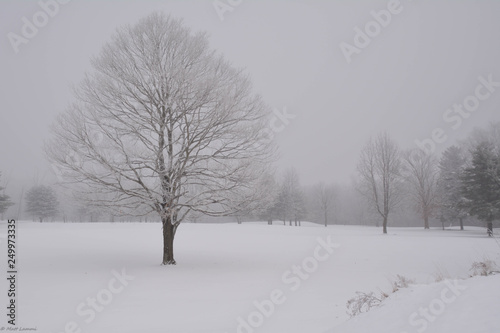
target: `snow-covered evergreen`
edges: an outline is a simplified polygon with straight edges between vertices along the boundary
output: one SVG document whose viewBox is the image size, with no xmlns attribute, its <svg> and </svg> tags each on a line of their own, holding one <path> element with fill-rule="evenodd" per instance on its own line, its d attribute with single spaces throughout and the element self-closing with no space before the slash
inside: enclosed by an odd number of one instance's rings
<svg viewBox="0 0 500 333">
<path fill-rule="evenodd" d="M 39 185 L 31 188 L 26 195 L 26 212 L 32 214 L 33 218 L 38 219 L 41 223 L 45 218 L 53 217 L 57 214 L 59 205 L 55 191 L 51 187 L 43 185 Z"/>
<path fill-rule="evenodd" d="M 440 205 L 440 217 L 445 221 L 453 221 L 459 219 L 461 230 L 463 230 L 463 219 L 467 216 L 467 212 L 464 208 L 464 198 L 462 192 L 462 183 L 461 176 L 464 170 L 466 161 L 463 151 L 459 146 L 451 146 L 443 152 L 439 164 L 439 170 L 438 189 Z"/>
<path fill-rule="evenodd" d="M 472 162 L 471 166 L 466 168 L 462 177 L 462 191 L 466 200 L 465 205 L 469 210 L 470 214 L 477 216 L 480 219 L 487 222 L 488 234 L 491 235 L 493 231 L 493 221 L 500 217 L 500 157 L 495 150 L 495 146 L 491 142 L 485 141 L 478 144 L 472 153 Z"/>
<path fill-rule="evenodd" d="M 1 215 L 13 204 L 10 200 L 10 197 L 6 194 L 4 192 L 5 188 L 1 186 L 0 187 L 0 215 Z M 0 179 L 1 177 L 1 171 L 0 173 Z"/>
</svg>

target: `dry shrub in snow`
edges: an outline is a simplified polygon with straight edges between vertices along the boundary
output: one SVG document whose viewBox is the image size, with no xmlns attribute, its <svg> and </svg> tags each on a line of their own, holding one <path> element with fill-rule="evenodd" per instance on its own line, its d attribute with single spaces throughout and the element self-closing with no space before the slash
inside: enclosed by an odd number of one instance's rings
<svg viewBox="0 0 500 333">
<path fill-rule="evenodd" d="M 440 282 L 451 278 L 449 273 L 445 267 L 436 265 L 436 273 L 434 273 L 435 282 Z"/>
<path fill-rule="evenodd" d="M 347 313 L 352 317 L 368 311 L 373 307 L 379 306 L 382 302 L 382 297 L 380 298 L 376 297 L 373 292 L 366 293 L 357 291 L 356 296 L 348 300 L 347 305 Z"/>
<path fill-rule="evenodd" d="M 498 273 L 500 272 L 493 270 L 497 267 L 494 261 L 487 259 L 480 262 L 474 262 L 469 270 L 473 272 L 471 276 L 487 276 Z"/>
<path fill-rule="evenodd" d="M 404 276 L 398 274 L 397 276 L 396 274 L 396 280 L 392 282 L 392 285 L 393 293 L 403 288 L 408 288 L 411 283 L 412 285 L 415 281 Z"/>
<path fill-rule="evenodd" d="M 374 307 L 380 306 L 385 299 L 389 297 L 389 294 L 381 290 L 380 291 L 380 297 L 375 296 L 375 293 L 373 292 L 366 293 L 357 291 L 356 296 L 348 300 L 347 305 L 347 314 L 353 317 L 362 313 L 367 312 Z M 409 285 L 414 283 L 414 280 L 405 277 L 401 275 L 396 275 L 396 281 L 391 282 L 392 288 L 392 293 L 396 292 L 400 289 L 409 287 Z"/>
</svg>

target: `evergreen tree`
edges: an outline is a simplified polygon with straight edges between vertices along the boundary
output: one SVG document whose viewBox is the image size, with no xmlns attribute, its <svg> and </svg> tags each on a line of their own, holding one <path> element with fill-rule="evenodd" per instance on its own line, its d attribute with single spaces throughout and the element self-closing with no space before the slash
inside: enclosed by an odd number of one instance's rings
<svg viewBox="0 0 500 333">
<path fill-rule="evenodd" d="M 1 215 L 13 204 L 10 200 L 10 197 L 4 193 L 3 194 L 4 188 L 5 187 L 0 186 L 0 215 Z M 1 178 L 1 174 L 0 172 L 0 176 Z"/>
<path fill-rule="evenodd" d="M 58 202 L 57 197 L 54 190 L 48 186 L 40 185 L 32 188 L 27 192 L 26 196 L 27 212 L 32 214 L 34 218 L 37 218 L 41 223 L 46 218 L 53 217 L 57 214 L 58 210 Z"/>
<path fill-rule="evenodd" d="M 452 221 L 458 219 L 460 223 L 461 230 L 463 230 L 463 219 L 467 216 L 467 212 L 464 208 L 464 197 L 462 191 L 462 180 L 461 178 L 465 168 L 466 159 L 461 148 L 456 146 L 452 146 L 445 150 L 440 160 L 439 165 L 438 192 L 440 200 L 440 218 L 444 221 Z"/>
<path fill-rule="evenodd" d="M 481 220 L 487 222 L 487 232 L 491 237 L 493 230 L 493 221 L 499 217 L 500 209 L 500 155 L 494 150 L 494 145 L 486 141 L 477 145 L 472 153 L 472 165 L 465 169 L 462 178 L 462 192 L 466 200 L 465 205 L 469 210 L 470 214 L 476 216 Z"/>
</svg>

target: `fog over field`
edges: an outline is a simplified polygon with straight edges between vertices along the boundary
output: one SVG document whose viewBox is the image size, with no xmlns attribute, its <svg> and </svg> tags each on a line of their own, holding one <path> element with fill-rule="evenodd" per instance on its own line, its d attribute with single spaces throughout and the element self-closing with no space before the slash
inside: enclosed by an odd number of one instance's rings
<svg viewBox="0 0 500 333">
<path fill-rule="evenodd" d="M 499 332 L 500 324 L 493 311 L 498 305 L 500 189 L 500 51 L 499 1 L 401 0 L 348 1 L 304 0 L 153 0 L 5 0 L 0 2 L 0 245 L 0 268 L 6 276 L 0 285 L 4 312 L 0 330 L 51 332 L 367 332 Z"/>
<path fill-rule="evenodd" d="M 81 81 L 90 66 L 90 58 L 98 53 L 117 28 L 126 24 L 134 24 L 141 18 L 157 10 L 178 17 L 194 30 L 209 32 L 211 46 L 220 52 L 235 66 L 244 68 L 251 77 L 255 88 L 272 108 L 296 115 L 276 137 L 281 149 L 279 167 L 295 166 L 306 185 L 320 181 L 348 183 L 354 173 L 359 151 L 368 139 L 382 131 L 387 131 L 405 148 L 413 148 L 415 140 L 429 139 L 434 128 L 442 128 L 449 139 L 436 147 L 440 152 L 458 139 L 465 139 L 472 129 L 500 119 L 499 113 L 494 110 L 500 99 L 500 94 L 495 93 L 456 129 L 451 128 L 456 123 L 443 121 L 444 112 L 475 92 L 479 77 L 491 75 L 495 81 L 500 81 L 498 61 L 500 48 L 494 41 L 500 25 L 497 18 L 500 9 L 497 1 L 436 1 L 401 1 L 401 10 L 379 34 L 348 63 L 340 47 L 343 42 L 354 45 L 355 27 L 362 28 L 373 19 L 370 12 L 387 8 L 389 1 L 294 1 L 242 1 L 231 11 L 225 11 L 221 22 L 212 1 L 72 1 L 60 7 L 59 12 L 26 44 L 19 44 L 19 52 L 15 53 L 7 36 L 10 31 L 21 36 L 24 16 L 30 20 L 41 8 L 36 1 L 1 1 L 1 16 L 2 83 L 1 142 L 0 170 L 18 180 L 32 180 L 37 169 L 40 176 L 50 172 L 41 148 L 44 140 L 49 137 L 49 126 L 72 100 L 71 86 Z"/>
</svg>

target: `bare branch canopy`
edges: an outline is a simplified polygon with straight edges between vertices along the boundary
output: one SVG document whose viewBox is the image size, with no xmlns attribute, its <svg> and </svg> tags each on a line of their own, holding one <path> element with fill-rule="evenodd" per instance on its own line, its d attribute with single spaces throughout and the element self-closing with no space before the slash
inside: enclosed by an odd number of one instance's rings
<svg viewBox="0 0 500 333">
<path fill-rule="evenodd" d="M 275 149 L 265 130 L 269 109 L 258 95 L 253 93 L 250 80 L 242 71 L 231 66 L 225 59 L 210 48 L 206 34 L 194 33 L 179 20 L 160 14 L 152 14 L 135 25 L 119 29 L 110 42 L 105 45 L 101 53 L 91 61 L 92 69 L 75 90 L 75 101 L 53 126 L 53 137 L 46 147 L 48 157 L 61 171 L 66 181 L 77 184 L 82 194 L 91 193 L 98 203 L 122 212 L 140 215 L 156 211 L 162 219 L 165 230 L 174 235 L 178 225 L 192 212 L 216 216 L 235 213 L 256 197 L 253 187 L 273 156 Z M 171 258 L 164 258 L 164 264 L 176 262 Z"/>
</svg>

